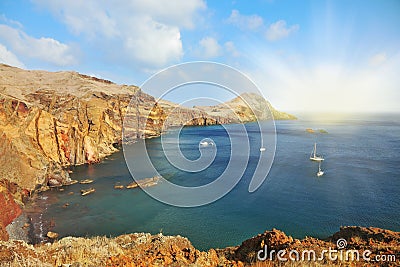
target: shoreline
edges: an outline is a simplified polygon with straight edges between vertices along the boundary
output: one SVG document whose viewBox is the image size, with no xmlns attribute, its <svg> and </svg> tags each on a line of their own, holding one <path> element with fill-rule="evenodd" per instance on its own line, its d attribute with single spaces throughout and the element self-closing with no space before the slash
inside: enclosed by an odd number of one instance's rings
<svg viewBox="0 0 400 267">
<path fill-rule="evenodd" d="M 27 243 L 33 245 L 45 243 L 51 240 L 47 236 L 47 232 L 51 231 L 52 225 L 55 222 L 49 221 L 44 221 L 42 217 L 47 208 L 52 202 L 47 197 L 43 197 L 40 192 L 36 192 L 32 198 L 25 206 L 21 207 L 22 211 L 21 215 L 14 219 L 10 224 L 6 226 L 6 230 L 9 236 L 9 240 L 22 240 Z"/>
<path fill-rule="evenodd" d="M 31 239 L 29 235 L 29 231 L 30 225 L 28 227 L 27 224 L 29 224 L 29 220 L 26 214 L 23 212 L 20 216 L 13 220 L 10 224 L 6 226 L 6 230 L 9 236 L 9 239 L 18 240 L 22 240 L 26 242 L 27 243 L 31 244 Z"/>
</svg>

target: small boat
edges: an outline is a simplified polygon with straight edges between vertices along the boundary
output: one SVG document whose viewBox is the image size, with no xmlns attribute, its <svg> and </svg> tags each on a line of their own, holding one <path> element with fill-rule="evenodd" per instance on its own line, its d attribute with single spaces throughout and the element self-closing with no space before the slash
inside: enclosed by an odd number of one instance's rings
<svg viewBox="0 0 400 267">
<path fill-rule="evenodd" d="M 266 150 L 266 148 L 265 147 L 261 147 L 260 150 L 260 152 L 262 152 Z"/>
<path fill-rule="evenodd" d="M 320 176 L 324 175 L 324 171 L 321 170 L 321 162 L 319 162 L 319 169 L 317 173 L 317 177 L 322 177 Z"/>
<path fill-rule="evenodd" d="M 317 156 L 316 142 L 314 145 L 314 148 L 310 156 L 310 160 L 315 161 L 316 161 L 320 162 L 324 160 L 324 158 L 322 156 L 318 155 Z"/>
<path fill-rule="evenodd" d="M 83 184 L 89 184 L 93 183 L 93 180 L 89 179 L 86 179 L 82 180 L 78 183 Z"/>
<path fill-rule="evenodd" d="M 204 141 L 200 142 L 200 145 L 203 146 L 212 146 L 215 144 L 213 142 L 209 141 Z"/>
<path fill-rule="evenodd" d="M 96 191 L 94 188 L 91 188 L 87 189 L 81 190 L 81 195 L 84 196 L 85 196 L 92 193 Z"/>
</svg>

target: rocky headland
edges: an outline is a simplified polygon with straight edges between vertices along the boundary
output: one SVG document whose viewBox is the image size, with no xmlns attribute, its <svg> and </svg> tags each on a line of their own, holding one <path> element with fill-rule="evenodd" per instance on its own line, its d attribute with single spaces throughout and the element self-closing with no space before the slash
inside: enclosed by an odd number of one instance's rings
<svg viewBox="0 0 400 267">
<path fill-rule="evenodd" d="M 275 110 L 261 95 L 246 94 L 231 101 L 224 105 L 212 107 L 188 108 L 162 100 L 158 102 L 151 96 L 143 92 L 136 86 L 120 85 L 104 80 L 70 71 L 55 72 L 24 70 L 6 65 L 0 63 L 0 212 L 0 235 L 4 240 L 7 236 L 4 227 L 20 214 L 20 208 L 36 190 L 45 190 L 47 186 L 58 186 L 69 182 L 68 166 L 96 163 L 118 150 L 122 142 L 133 142 L 138 138 L 158 137 L 165 128 L 186 125 L 207 125 L 255 121 L 255 112 L 260 119 L 272 119 L 263 113 L 264 107 L 269 107 L 275 119 L 294 119 L 295 117 Z M 124 123 L 129 126 L 129 134 L 122 139 L 122 130 Z M 253 111 L 249 105 L 256 107 Z"/>
<path fill-rule="evenodd" d="M 69 166 L 96 163 L 118 150 L 122 142 L 133 142 L 137 139 L 159 136 L 165 128 L 186 125 L 206 125 L 254 121 L 256 117 L 260 119 L 272 119 L 269 113 L 265 113 L 265 106 L 269 107 L 274 119 L 296 119 L 292 115 L 278 111 L 267 101 L 259 95 L 245 94 L 226 103 L 211 107 L 186 108 L 164 100 L 158 102 L 151 96 L 143 92 L 137 86 L 118 85 L 108 81 L 72 72 L 28 71 L 0 64 L 0 241 L 0 266 L 273 266 L 277 265 L 302 266 L 304 262 L 280 262 L 274 257 L 261 262 L 257 260 L 257 252 L 267 245 L 269 250 L 313 249 L 317 251 L 330 247 L 335 248 L 337 239 L 344 238 L 348 241 L 347 247 L 362 250 L 371 249 L 372 255 L 393 254 L 397 261 L 384 264 L 391 266 L 398 265 L 400 241 L 400 233 L 376 228 L 346 227 L 326 240 L 313 238 L 295 239 L 278 230 L 267 231 L 243 242 L 240 246 L 199 251 L 185 237 L 175 236 L 154 235 L 143 233 L 128 234 L 112 238 L 100 237 L 87 238 L 79 237 L 66 237 L 58 241 L 55 234 L 53 243 L 32 245 L 20 240 L 10 239 L 5 227 L 21 214 L 24 206 L 37 191 L 44 190 L 49 186 L 58 186 L 69 182 Z M 314 262 L 313 265 L 364 266 L 365 262 L 346 262 L 338 260 L 332 263 L 328 261 Z M 130 134 L 122 141 L 122 131 L 124 120 L 131 125 Z M 127 117 L 129 103 L 131 108 Z"/>
</svg>

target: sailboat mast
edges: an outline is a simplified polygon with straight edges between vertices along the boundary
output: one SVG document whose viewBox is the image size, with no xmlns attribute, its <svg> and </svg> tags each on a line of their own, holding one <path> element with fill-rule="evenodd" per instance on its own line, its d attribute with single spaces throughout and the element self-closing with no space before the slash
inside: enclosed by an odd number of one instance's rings
<svg viewBox="0 0 400 267">
<path fill-rule="evenodd" d="M 316 156 L 316 142 L 314 145 L 314 159 Z"/>
</svg>

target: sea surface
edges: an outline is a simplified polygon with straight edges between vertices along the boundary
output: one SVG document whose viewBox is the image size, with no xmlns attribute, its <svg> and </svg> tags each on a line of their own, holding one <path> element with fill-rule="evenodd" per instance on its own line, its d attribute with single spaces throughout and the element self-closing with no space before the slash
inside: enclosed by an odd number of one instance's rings
<svg viewBox="0 0 400 267">
<path fill-rule="evenodd" d="M 277 141 L 275 159 L 267 178 L 259 189 L 253 193 L 248 193 L 248 186 L 258 160 L 260 144 L 256 123 L 246 124 L 251 147 L 251 154 L 245 174 L 232 191 L 214 203 L 194 208 L 180 208 L 161 203 L 148 196 L 142 189 L 118 190 L 114 189 L 115 184 L 127 185 L 132 180 L 122 152 L 115 153 L 99 164 L 74 167 L 71 179 L 95 179 L 92 185 L 71 185 L 62 192 L 55 190 L 44 192 L 39 198 L 46 204 L 39 218 L 45 222 L 51 222 L 52 230 L 63 236 L 89 236 L 100 235 L 113 236 L 134 232 L 162 233 L 166 235 L 179 235 L 188 237 L 196 248 L 204 249 L 237 245 L 249 238 L 268 229 L 277 228 L 297 238 L 308 236 L 325 238 L 338 231 L 340 226 L 354 225 L 380 227 L 400 231 L 400 116 L 387 114 L 379 116 L 357 116 L 352 118 L 316 120 L 302 118 L 295 121 L 276 121 Z M 179 185 L 194 186 L 205 184 L 213 180 L 222 173 L 229 160 L 231 146 L 222 125 L 202 127 L 186 127 L 181 131 L 180 147 L 183 155 L 191 159 L 199 158 L 199 142 L 205 138 L 211 138 L 218 149 L 216 158 L 209 168 L 198 173 L 188 173 L 171 166 L 162 151 L 161 138 L 148 139 L 146 145 L 152 162 L 166 179 Z M 326 173 L 321 177 L 317 178 L 318 163 L 308 160 L 315 141 L 319 152 L 326 158 L 321 167 Z M 79 194 L 80 188 L 95 187 L 96 193 L 83 197 Z M 324 129 L 329 133 L 307 133 L 305 128 Z M 133 155 L 139 160 L 143 155 Z M 135 151 L 135 143 L 131 151 Z M 69 206 L 63 207 L 66 202 Z"/>
</svg>

